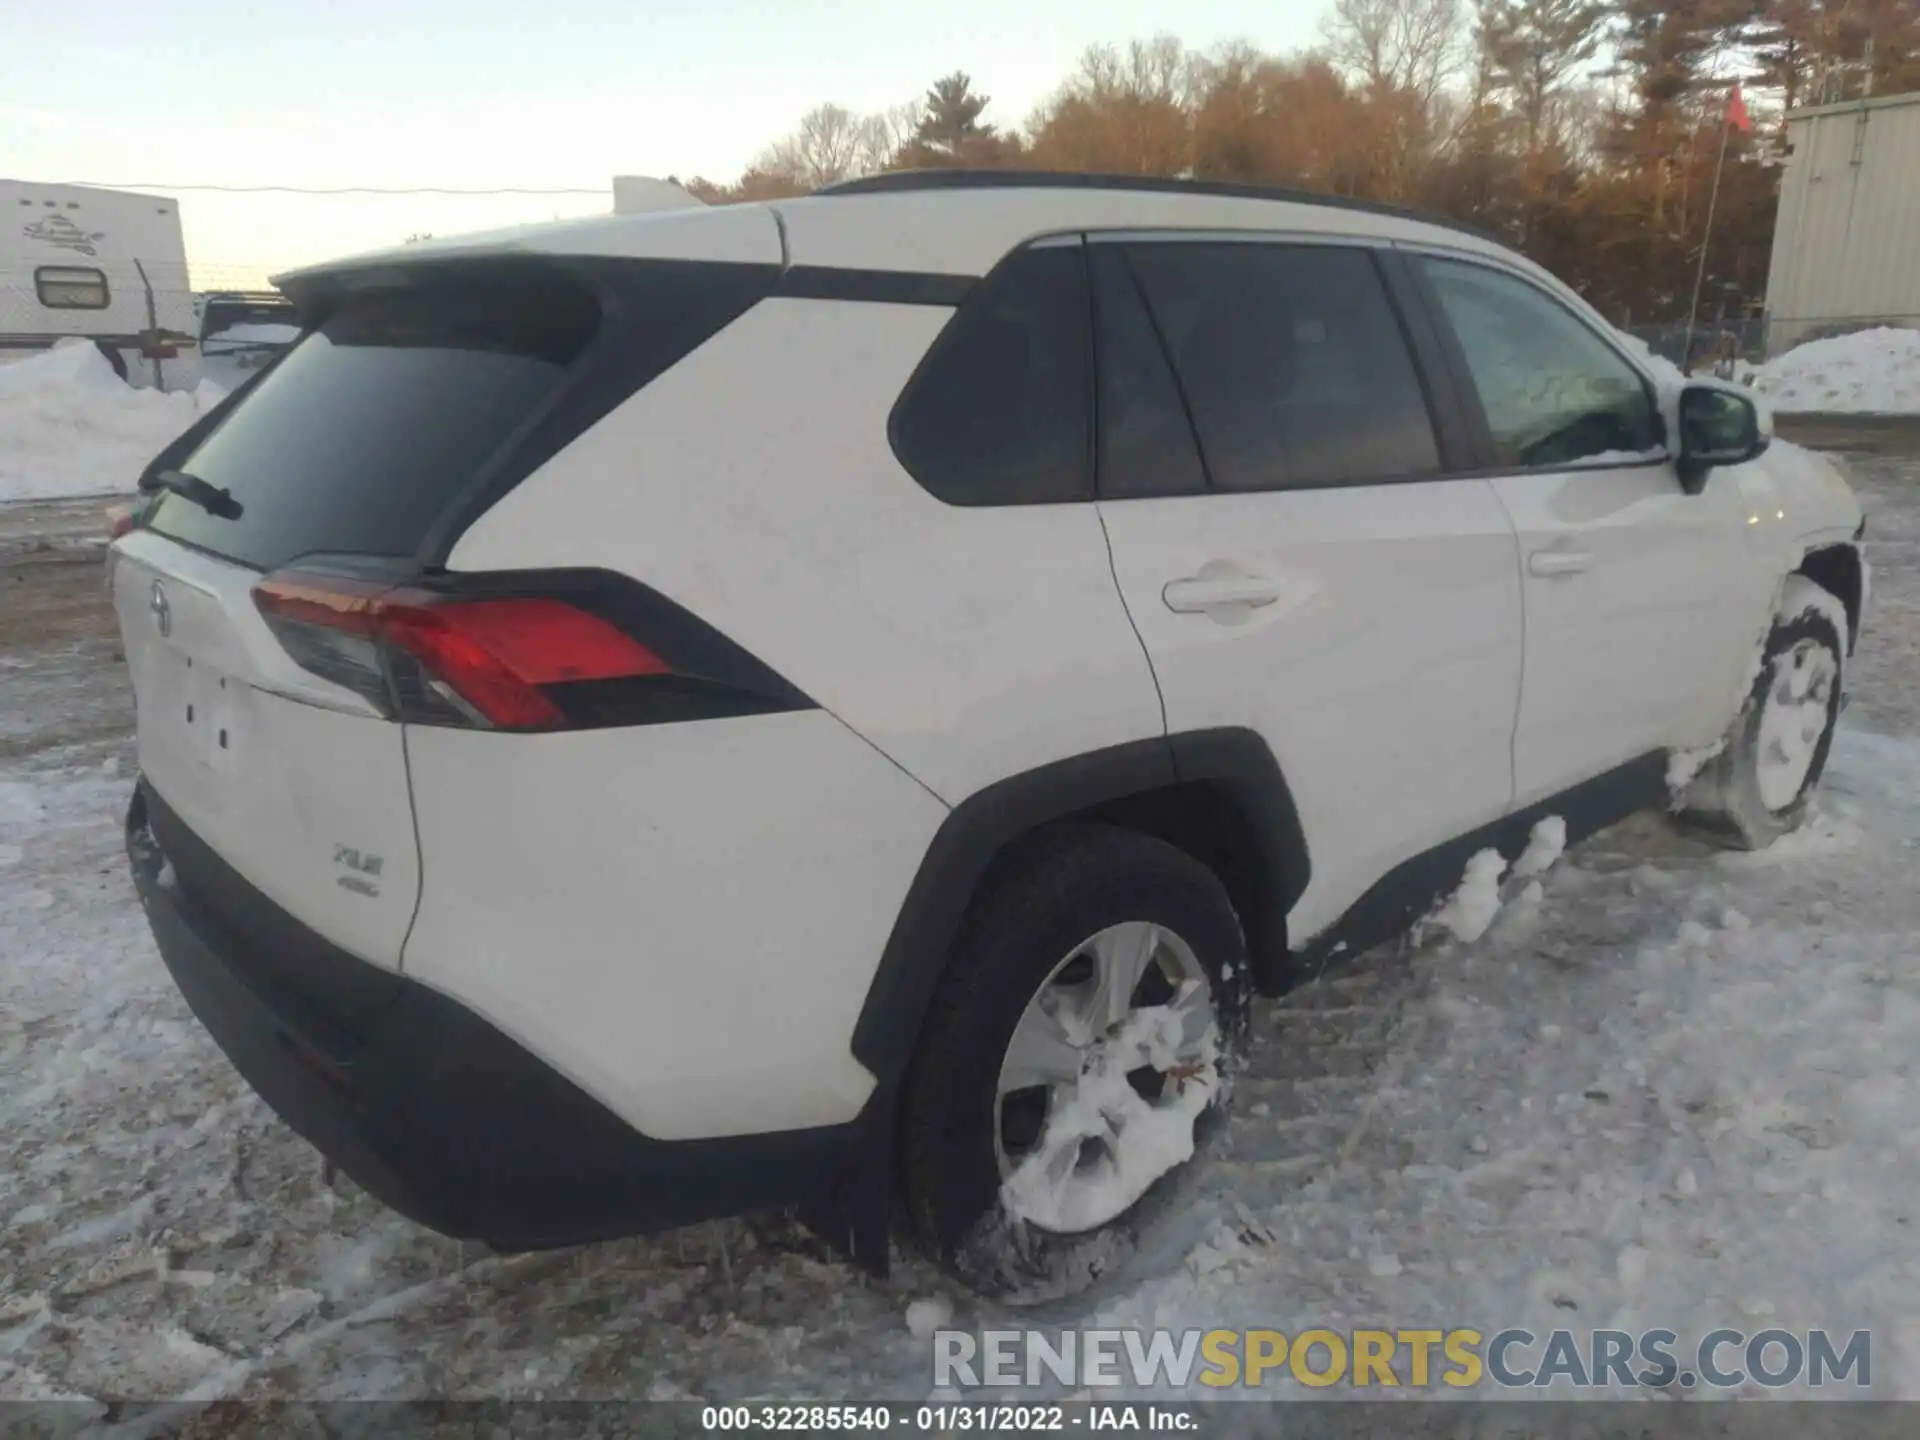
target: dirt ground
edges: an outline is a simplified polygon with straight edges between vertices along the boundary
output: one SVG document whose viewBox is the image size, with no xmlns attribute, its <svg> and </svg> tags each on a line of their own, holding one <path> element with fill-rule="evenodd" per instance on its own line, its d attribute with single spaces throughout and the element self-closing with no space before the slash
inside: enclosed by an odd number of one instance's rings
<svg viewBox="0 0 1920 1440">
<path fill-rule="evenodd" d="M 131 742 L 132 706 L 104 588 L 104 506 L 99 502 L 0 506 L 0 685 L 0 761 L 23 758 L 47 749 L 95 749 L 102 755 Z"/>
</svg>

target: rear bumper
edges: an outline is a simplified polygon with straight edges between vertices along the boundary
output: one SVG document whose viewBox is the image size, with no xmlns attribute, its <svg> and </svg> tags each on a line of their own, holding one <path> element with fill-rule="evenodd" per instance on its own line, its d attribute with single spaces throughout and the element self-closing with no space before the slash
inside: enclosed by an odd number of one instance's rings
<svg viewBox="0 0 1920 1440">
<path fill-rule="evenodd" d="M 518 1043 L 448 997 L 340 951 L 270 901 L 202 843 L 143 781 L 136 790 L 126 826 L 133 877 L 161 953 L 189 1006 L 251 1086 L 289 1125 L 383 1203 L 435 1231 L 512 1248 L 546 1248 L 657 1230 L 726 1214 L 814 1203 L 833 1192 L 852 1143 L 851 1127 L 665 1143 L 646 1137 Z"/>
</svg>

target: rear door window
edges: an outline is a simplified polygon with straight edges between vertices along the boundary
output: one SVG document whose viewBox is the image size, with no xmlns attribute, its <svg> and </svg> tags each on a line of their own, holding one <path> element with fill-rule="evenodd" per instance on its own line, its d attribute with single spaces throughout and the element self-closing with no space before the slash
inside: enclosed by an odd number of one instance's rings
<svg viewBox="0 0 1920 1440">
<path fill-rule="evenodd" d="M 1081 246 L 1029 248 L 1007 259 L 971 293 L 936 341 L 900 398 L 892 422 L 893 445 L 900 461 L 921 485 L 948 504 L 976 506 L 1090 500 L 1088 313 Z"/>
<path fill-rule="evenodd" d="M 599 305 L 586 286 L 555 280 L 443 284 L 350 297 L 304 337 L 201 443 L 172 466 L 230 492 L 242 509 L 237 518 L 218 517 L 178 494 L 162 496 L 149 520 L 158 532 L 264 570 L 311 552 L 406 557 L 417 551 L 434 522 L 509 439 L 551 403 L 599 326 Z"/>
<path fill-rule="evenodd" d="M 1373 258 L 1362 248 L 1261 242 L 1178 242 L 1129 244 L 1126 255 L 1167 346 L 1191 411 L 1211 484 L 1222 490 L 1308 488 L 1435 476 L 1442 470 L 1432 419 L 1409 347 Z"/>
<path fill-rule="evenodd" d="M 1102 499 L 1191 494 L 1205 491 L 1206 481 L 1189 416 L 1162 345 L 1120 247 L 1109 244 L 1089 246 L 1088 255 L 1094 290 L 1096 349 L 1098 372 L 1098 486 Z"/>
</svg>

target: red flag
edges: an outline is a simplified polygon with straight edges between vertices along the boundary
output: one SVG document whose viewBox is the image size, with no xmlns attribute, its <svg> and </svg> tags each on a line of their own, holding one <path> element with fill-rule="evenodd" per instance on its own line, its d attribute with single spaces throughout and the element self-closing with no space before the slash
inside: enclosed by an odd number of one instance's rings
<svg viewBox="0 0 1920 1440">
<path fill-rule="evenodd" d="M 1727 125 L 1744 133 L 1752 133 L 1752 122 L 1744 102 L 1741 88 L 1737 83 L 1731 91 L 1726 116 Z"/>
</svg>

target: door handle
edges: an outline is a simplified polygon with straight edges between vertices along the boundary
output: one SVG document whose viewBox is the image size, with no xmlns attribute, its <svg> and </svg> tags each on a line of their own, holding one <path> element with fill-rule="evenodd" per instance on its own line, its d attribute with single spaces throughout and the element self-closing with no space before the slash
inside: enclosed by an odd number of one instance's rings
<svg viewBox="0 0 1920 1440">
<path fill-rule="evenodd" d="M 1528 569 L 1530 574 L 1540 577 L 1551 577 L 1571 575 L 1586 571 L 1592 565 L 1593 557 L 1589 552 L 1553 549 L 1533 551 L 1528 558 Z"/>
<path fill-rule="evenodd" d="M 1279 588 L 1274 582 L 1263 577 L 1238 575 L 1216 577 L 1206 576 L 1186 578 L 1167 583 L 1163 591 L 1163 600 L 1170 610 L 1180 613 L 1195 613 L 1235 604 L 1258 607 L 1274 603 L 1279 599 Z"/>
</svg>

